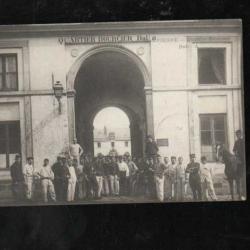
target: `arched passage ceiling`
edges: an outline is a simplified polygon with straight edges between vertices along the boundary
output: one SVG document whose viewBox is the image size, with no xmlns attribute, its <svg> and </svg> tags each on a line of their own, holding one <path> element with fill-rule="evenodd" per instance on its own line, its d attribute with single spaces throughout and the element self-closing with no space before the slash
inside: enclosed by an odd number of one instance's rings
<svg viewBox="0 0 250 250">
<path fill-rule="evenodd" d="M 136 109 L 138 106 L 144 106 L 144 82 L 142 74 L 136 64 L 126 55 L 117 52 L 113 52 L 101 52 L 91 56 L 85 60 L 76 77 L 75 84 L 75 88 L 77 93 L 76 98 L 76 108 L 86 107 L 85 108 L 107 103 L 119 103 L 125 106 L 127 102 Z"/>
</svg>

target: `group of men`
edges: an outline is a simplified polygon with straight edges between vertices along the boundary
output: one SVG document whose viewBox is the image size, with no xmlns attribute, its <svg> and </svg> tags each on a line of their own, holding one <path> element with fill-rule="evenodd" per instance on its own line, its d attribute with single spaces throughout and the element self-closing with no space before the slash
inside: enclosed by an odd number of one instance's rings
<svg viewBox="0 0 250 250">
<path fill-rule="evenodd" d="M 200 175 L 198 171 L 202 170 L 204 181 L 212 198 L 216 199 L 213 188 L 210 170 L 206 170 L 205 160 L 202 167 L 194 161 L 194 155 L 191 155 L 191 161 L 187 167 L 183 166 L 183 157 L 178 157 L 178 163 L 175 156 L 172 156 L 170 164 L 167 156 L 163 158 L 159 155 L 153 157 L 134 159 L 128 154 L 121 156 L 104 156 L 100 154 L 96 157 L 85 155 L 79 159 L 73 158 L 66 153 L 57 157 L 57 161 L 51 167 L 48 159 L 44 159 L 43 165 L 39 171 L 35 171 L 33 164 L 33 158 L 29 157 L 26 165 L 22 168 L 20 155 L 16 155 L 15 163 L 11 167 L 11 173 L 13 184 L 13 194 L 18 199 L 34 200 L 37 193 L 36 189 L 40 190 L 43 202 L 54 201 L 69 201 L 67 202 L 95 199 L 100 199 L 104 196 L 144 196 L 152 199 L 156 198 L 160 201 L 169 200 L 175 200 L 182 201 L 186 193 L 187 183 L 187 173 L 189 173 L 189 183 L 194 195 L 194 200 L 201 199 L 201 186 L 199 186 Z"/>
<path fill-rule="evenodd" d="M 186 167 L 183 163 L 183 158 L 174 156 L 163 158 L 158 153 L 158 146 L 151 136 L 148 136 L 146 147 L 146 158 L 132 158 L 129 153 L 121 155 L 110 154 L 106 156 L 99 154 L 95 158 L 89 154 L 83 154 L 83 150 L 76 139 L 67 152 L 58 156 L 56 161 L 51 167 L 49 159 L 45 159 L 39 171 L 35 171 L 33 164 L 33 158 L 29 157 L 26 164 L 22 167 L 20 155 L 16 155 L 15 163 L 11 166 L 12 188 L 13 194 L 16 199 L 21 199 L 33 200 L 37 193 L 41 193 L 43 202 L 54 201 L 68 202 L 94 199 L 100 199 L 104 196 L 142 196 L 161 201 L 183 201 L 186 199 L 188 183 L 190 185 L 194 200 L 212 200 L 217 200 L 213 184 L 213 174 L 212 169 L 208 167 L 206 157 L 202 155 L 200 164 L 195 159 L 195 154 L 190 154 L 190 161 Z M 237 154 L 241 145 L 238 139 L 233 150 Z"/>
</svg>

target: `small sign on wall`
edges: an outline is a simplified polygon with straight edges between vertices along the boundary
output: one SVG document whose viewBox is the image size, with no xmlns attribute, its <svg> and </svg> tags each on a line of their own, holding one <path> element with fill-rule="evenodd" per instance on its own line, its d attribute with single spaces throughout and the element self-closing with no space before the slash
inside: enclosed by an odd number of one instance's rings
<svg viewBox="0 0 250 250">
<path fill-rule="evenodd" d="M 167 138 L 162 139 L 164 138 L 160 139 L 157 139 L 157 145 L 160 147 L 169 146 L 169 142 Z"/>
</svg>

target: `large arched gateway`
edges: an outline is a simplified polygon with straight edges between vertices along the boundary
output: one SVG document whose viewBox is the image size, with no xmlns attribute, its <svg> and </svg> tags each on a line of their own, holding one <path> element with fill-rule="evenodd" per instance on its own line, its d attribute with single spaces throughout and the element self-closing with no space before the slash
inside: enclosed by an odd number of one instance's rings
<svg viewBox="0 0 250 250">
<path fill-rule="evenodd" d="M 145 66 L 139 58 L 131 52 L 121 47 L 112 47 L 106 46 L 104 47 L 98 47 L 82 55 L 73 67 L 68 77 L 69 86 L 74 86 L 75 92 L 74 109 L 75 107 L 75 117 L 69 117 L 74 123 L 75 131 L 70 131 L 71 137 L 76 136 L 86 152 L 93 153 L 93 120 L 97 112 L 103 108 L 109 106 L 115 106 L 121 108 L 128 116 L 130 120 L 131 140 L 132 154 L 138 156 L 142 156 L 144 152 L 144 144 L 146 133 L 153 133 L 153 129 L 149 128 L 148 124 L 152 124 L 154 122 L 147 122 L 152 118 L 152 103 L 146 96 L 145 91 L 145 87 L 150 87 L 149 76 Z M 74 104 L 69 97 L 69 105 L 70 107 Z"/>
</svg>

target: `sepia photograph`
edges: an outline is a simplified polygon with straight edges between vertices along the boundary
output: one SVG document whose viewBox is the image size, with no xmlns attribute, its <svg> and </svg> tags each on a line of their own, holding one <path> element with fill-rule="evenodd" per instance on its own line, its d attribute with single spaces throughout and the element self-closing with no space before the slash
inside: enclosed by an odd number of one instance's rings
<svg viewBox="0 0 250 250">
<path fill-rule="evenodd" d="M 246 201 L 246 175 L 245 150 L 243 57 L 242 52 L 242 23 L 240 19 L 205 20 L 110 22 L 87 23 L 34 24 L 0 25 L 0 206 L 134 203 Z"/>
</svg>

